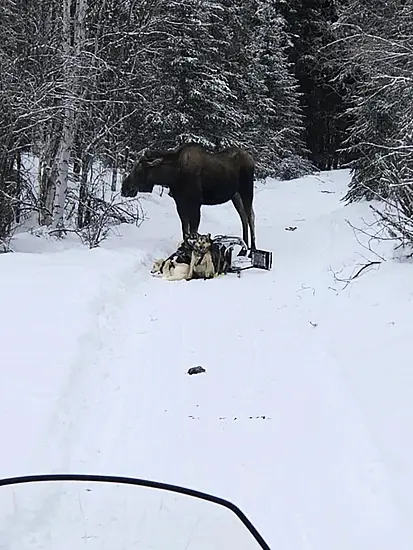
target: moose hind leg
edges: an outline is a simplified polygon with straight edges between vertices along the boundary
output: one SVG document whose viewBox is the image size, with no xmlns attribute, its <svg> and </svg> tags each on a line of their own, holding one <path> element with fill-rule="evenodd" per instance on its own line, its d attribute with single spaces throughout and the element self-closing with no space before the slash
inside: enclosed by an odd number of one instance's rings
<svg viewBox="0 0 413 550">
<path fill-rule="evenodd" d="M 254 210 L 252 204 L 250 204 L 250 205 L 246 207 L 246 212 L 248 219 L 249 224 L 251 233 L 251 248 L 252 250 L 256 250 L 255 226 L 255 215 Z"/>
<path fill-rule="evenodd" d="M 244 204 L 241 197 L 239 193 L 237 193 L 232 197 L 232 202 L 235 208 L 238 213 L 241 220 L 242 225 L 242 229 L 243 239 L 248 248 L 248 219 L 246 211 L 244 207 Z"/>
<path fill-rule="evenodd" d="M 255 215 L 253 207 L 253 193 L 248 190 L 244 189 L 240 194 L 242 202 L 244 206 L 246 216 L 250 230 L 251 238 L 251 249 L 256 250 L 255 222 Z"/>
</svg>

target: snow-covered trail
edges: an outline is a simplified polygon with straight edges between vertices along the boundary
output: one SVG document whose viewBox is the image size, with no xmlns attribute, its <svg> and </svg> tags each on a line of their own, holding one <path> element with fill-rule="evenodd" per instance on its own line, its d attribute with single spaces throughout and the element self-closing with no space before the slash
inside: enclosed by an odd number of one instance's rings
<svg viewBox="0 0 413 550">
<path fill-rule="evenodd" d="M 141 269 L 142 252 L 127 251 L 129 259 L 115 283 L 95 298 L 93 320 L 78 341 L 63 381 L 35 447 L 36 465 L 43 471 L 67 471 L 119 474 L 156 479 L 190 486 L 231 499 L 249 516 L 273 548 L 304 549 L 411 549 L 413 533 L 408 513 L 412 506 L 389 465 L 366 402 L 354 388 L 351 366 L 347 369 L 346 354 L 351 355 L 340 331 L 345 319 L 345 306 L 350 307 L 351 289 L 341 294 L 330 270 L 354 263 L 354 238 L 338 200 L 343 187 L 323 176 L 318 185 L 293 182 L 281 192 L 276 182 L 259 189 L 256 199 L 258 246 L 275 252 L 272 272 L 248 271 L 242 277 L 228 276 L 214 280 L 171 283 L 152 278 Z M 180 233 L 176 215 L 171 207 L 161 224 L 154 214 L 137 232 L 136 248 L 145 252 L 147 265 L 154 255 L 170 252 Z M 203 210 L 201 231 L 239 234 L 239 222 L 230 205 Z M 187 376 L 187 368 L 200 364 L 207 370 L 203 375 Z M 354 217 L 364 205 L 351 206 Z M 412 481 L 411 472 L 403 478 L 405 484 Z"/>
</svg>

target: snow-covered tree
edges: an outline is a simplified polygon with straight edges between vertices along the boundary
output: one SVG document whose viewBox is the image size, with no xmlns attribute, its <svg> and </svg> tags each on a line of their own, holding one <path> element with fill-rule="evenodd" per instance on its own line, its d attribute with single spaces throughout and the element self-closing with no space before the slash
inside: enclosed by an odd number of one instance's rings
<svg viewBox="0 0 413 550">
<path fill-rule="evenodd" d="M 153 82 L 151 104 L 146 120 L 148 134 L 153 136 L 150 142 L 165 146 L 188 140 L 200 141 L 210 146 L 221 144 L 222 140 L 231 140 L 241 123 L 237 96 L 230 87 L 228 67 L 223 54 L 227 45 L 227 38 L 222 31 L 223 18 L 225 11 L 218 1 L 186 0 L 161 0 L 159 7 L 156 32 L 157 36 L 153 58 L 156 77 Z"/>
<path fill-rule="evenodd" d="M 37 200 L 30 199 L 41 224 L 60 230 L 65 224 L 69 213 L 77 211 L 78 226 L 83 228 L 90 218 L 87 209 L 91 201 L 98 200 L 90 186 L 91 166 L 98 161 L 112 170 L 113 189 L 116 188 L 117 171 L 126 167 L 142 148 L 154 145 L 158 147 L 173 145 L 180 141 L 197 140 L 215 148 L 235 144 L 246 146 L 255 155 L 260 176 L 275 173 L 281 162 L 303 154 L 297 87 L 284 52 L 286 37 L 283 25 L 273 2 L 269 0 L 100 0 L 3 0 L 0 7 L 0 66 L 2 77 L 0 84 L 0 202 L 8 205 L 7 226 L 11 223 L 22 187 L 20 169 L 22 152 L 29 152 L 38 158 Z"/>
<path fill-rule="evenodd" d="M 147 117 L 148 129 L 154 144 L 168 146 L 180 141 L 196 140 L 211 146 L 243 145 L 253 152 L 257 159 L 258 173 L 268 175 L 275 172 L 281 160 L 304 154 L 302 135 L 303 124 L 300 112 L 297 85 L 284 51 L 285 35 L 282 19 L 271 0 L 248 0 L 241 2 L 234 0 L 203 0 L 165 1 L 160 4 L 154 62 L 157 78 L 153 83 L 151 106 Z"/>
<path fill-rule="evenodd" d="M 372 5 L 365 0 L 348 0 L 338 23 L 338 39 L 345 49 L 345 60 L 342 71 L 353 71 L 358 80 L 353 92 L 351 114 L 354 121 L 350 129 L 349 148 L 356 158 L 353 162 L 354 174 L 346 199 L 351 201 L 363 198 L 385 200 L 390 212 L 379 214 L 393 236 L 413 244 L 413 87 L 412 83 L 413 61 L 413 3 L 405 0 L 379 0 Z"/>
<path fill-rule="evenodd" d="M 81 186 L 82 204 L 87 194 L 85 186 L 92 161 L 103 160 L 110 165 L 125 164 L 121 157 L 126 146 L 135 141 L 142 126 L 142 109 L 145 99 L 141 91 L 145 86 L 145 48 L 150 42 L 145 36 L 156 0 L 148 0 L 140 3 L 141 11 L 132 0 L 47 0 L 34 3 L 20 0 L 20 4 L 7 0 L 20 17 L 14 21 L 10 16 L 10 23 L 24 48 L 24 54 L 13 59 L 17 75 L 25 74 L 25 111 L 16 118 L 20 125 L 29 128 L 32 152 L 39 158 L 39 223 L 57 227 L 62 225 L 67 191 L 72 171 Z M 15 94 L 9 88 L 8 94 L 14 102 Z M 20 26 L 20 18 L 24 24 Z"/>
<path fill-rule="evenodd" d="M 244 135 L 249 142 L 250 147 L 256 152 L 258 160 L 258 172 L 262 174 L 275 173 L 281 177 L 296 176 L 309 167 L 298 160 L 306 155 L 303 139 L 303 118 L 300 106 L 298 84 L 294 76 L 285 51 L 286 38 L 285 31 L 285 21 L 271 0 L 258 0 L 250 3 L 250 13 L 244 23 L 250 30 L 249 40 L 245 46 L 246 52 L 246 64 L 244 68 L 245 96 L 244 110 L 248 118 L 243 130 Z M 287 165 L 286 161 L 290 163 L 288 171 L 280 170 L 280 164 Z M 295 170 L 291 162 L 294 158 L 296 166 Z"/>
<path fill-rule="evenodd" d="M 364 0 L 349 0 L 340 17 L 337 36 L 345 53 L 343 71 L 352 72 L 358 80 L 354 89 L 350 113 L 354 119 L 348 144 L 350 150 L 356 158 L 352 164 L 355 170 L 350 190 L 347 199 L 388 197 L 403 182 L 411 185 L 410 160 L 412 128 L 411 122 L 413 114 L 412 102 L 413 90 L 411 77 L 413 66 L 413 5 L 405 0 L 377 1 L 373 6 Z"/>
<path fill-rule="evenodd" d="M 31 142 L 31 121 L 32 99 L 31 94 L 34 77 L 28 69 L 29 65 L 26 60 L 27 54 L 27 46 L 26 37 L 27 23 L 22 15 L 22 11 L 26 3 L 24 0 L 3 0 L 0 10 L 1 25 L 0 30 L 0 174 L 0 241 L 6 238 L 13 224 L 20 219 L 21 205 L 21 200 L 26 190 L 24 184 L 25 180 L 21 170 L 21 154 L 25 151 L 29 150 Z"/>
<path fill-rule="evenodd" d="M 289 37 L 288 57 L 293 65 L 296 77 L 299 82 L 305 118 L 306 145 L 311 153 L 311 159 L 319 169 L 330 169 L 347 160 L 338 152 L 345 138 L 348 121 L 345 115 L 345 96 L 348 78 L 338 78 L 341 68 L 342 57 L 336 55 L 328 46 L 334 40 L 333 23 L 338 19 L 337 6 L 347 0 L 281 0 L 280 8 L 287 21 L 287 29 Z"/>
</svg>

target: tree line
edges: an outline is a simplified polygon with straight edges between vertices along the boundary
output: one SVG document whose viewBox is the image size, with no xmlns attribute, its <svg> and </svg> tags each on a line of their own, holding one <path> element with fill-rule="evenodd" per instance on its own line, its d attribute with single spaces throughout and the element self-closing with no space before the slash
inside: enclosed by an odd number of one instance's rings
<svg viewBox="0 0 413 550">
<path fill-rule="evenodd" d="M 296 177 L 314 170 L 349 166 L 354 170 L 347 200 L 379 198 L 400 209 L 405 221 L 412 217 L 411 123 L 412 0 L 308 0 L 92 0 L 0 0 L 0 231 L 0 239 L 5 239 L 15 224 L 33 214 L 40 225 L 59 232 L 71 219 L 79 230 L 87 228 L 104 214 L 107 219 L 124 220 L 137 215 L 109 201 L 102 190 L 96 191 L 96 164 L 112 172 L 112 190 L 116 190 L 118 173 L 128 168 L 141 150 L 147 147 L 167 147 L 188 141 L 197 141 L 212 149 L 234 144 L 248 148 L 257 160 L 257 176 Z M 28 172 L 27 157 L 36 161 Z"/>
</svg>

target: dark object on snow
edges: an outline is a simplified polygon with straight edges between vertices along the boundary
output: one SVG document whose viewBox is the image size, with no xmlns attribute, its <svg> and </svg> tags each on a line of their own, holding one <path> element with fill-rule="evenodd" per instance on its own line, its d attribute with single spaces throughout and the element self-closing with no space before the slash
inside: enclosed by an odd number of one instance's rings
<svg viewBox="0 0 413 550">
<path fill-rule="evenodd" d="M 251 249 L 255 249 L 255 227 L 253 206 L 254 184 L 254 159 L 247 151 L 236 147 L 231 147 L 219 152 L 209 152 L 199 144 L 188 143 L 166 151 L 148 150 L 139 159 L 128 176 L 122 182 L 121 195 L 127 197 L 135 197 L 138 192 L 152 193 L 155 184 L 169 188 L 169 194 L 174 199 L 181 222 L 183 236 L 198 232 L 202 205 L 219 205 L 231 200 L 240 217 L 242 225 L 243 239 L 248 246 L 248 226 L 251 234 Z"/>
<path fill-rule="evenodd" d="M 188 371 L 188 373 L 189 375 L 198 374 L 205 372 L 206 372 L 206 368 L 205 370 L 202 366 L 197 366 L 195 367 L 191 367 Z"/>
<path fill-rule="evenodd" d="M 285 230 L 288 231 L 294 231 L 298 228 L 295 226 L 288 226 L 290 227 L 286 227 Z"/>
</svg>

